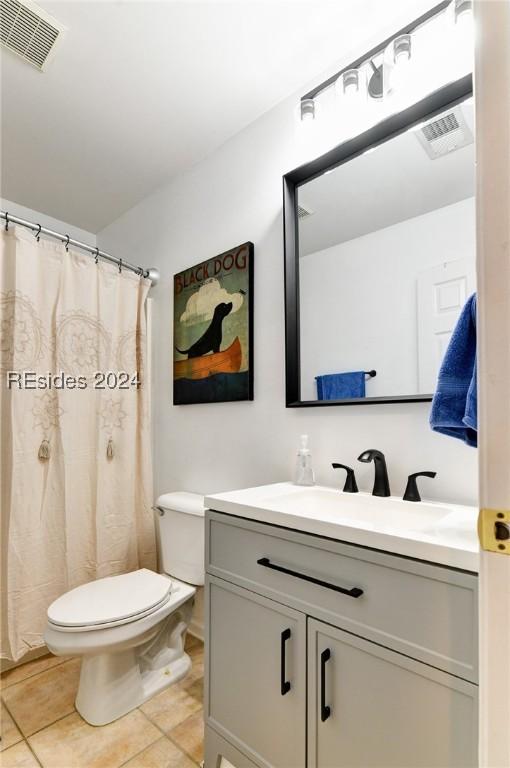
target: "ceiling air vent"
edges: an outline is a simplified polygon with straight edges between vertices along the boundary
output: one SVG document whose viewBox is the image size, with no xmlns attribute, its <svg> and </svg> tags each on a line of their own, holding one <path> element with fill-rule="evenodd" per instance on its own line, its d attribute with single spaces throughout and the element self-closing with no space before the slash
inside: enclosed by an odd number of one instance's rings
<svg viewBox="0 0 510 768">
<path fill-rule="evenodd" d="M 463 115 L 461 106 L 456 108 L 420 126 L 416 131 L 417 139 L 431 159 L 439 158 L 474 142 L 473 135 Z"/>
<path fill-rule="evenodd" d="M 302 204 L 298 204 L 297 209 L 298 219 L 301 220 L 313 215 L 313 211 L 310 208 L 306 207 Z"/>
<path fill-rule="evenodd" d="M 57 43 L 63 35 L 65 27 L 30 0 L 26 0 L 22 3 L 17 0 L 0 0 L 0 20 L 1 44 L 35 66 L 41 71 L 53 55 Z"/>
</svg>

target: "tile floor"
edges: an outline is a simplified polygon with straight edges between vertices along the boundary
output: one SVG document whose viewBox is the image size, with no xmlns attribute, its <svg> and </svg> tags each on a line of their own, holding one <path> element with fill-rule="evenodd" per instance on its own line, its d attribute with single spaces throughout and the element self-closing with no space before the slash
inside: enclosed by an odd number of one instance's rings
<svg viewBox="0 0 510 768">
<path fill-rule="evenodd" d="M 75 710 L 74 703 L 79 677 L 79 660 L 48 655 L 3 673 L 1 679 L 1 726 L 0 765 L 4 768 L 123 768 L 195 768 L 203 759 L 203 644 L 189 635 L 186 645 L 192 660 L 192 668 L 187 677 L 120 719 L 106 726 L 94 727 L 87 724 Z"/>
</svg>

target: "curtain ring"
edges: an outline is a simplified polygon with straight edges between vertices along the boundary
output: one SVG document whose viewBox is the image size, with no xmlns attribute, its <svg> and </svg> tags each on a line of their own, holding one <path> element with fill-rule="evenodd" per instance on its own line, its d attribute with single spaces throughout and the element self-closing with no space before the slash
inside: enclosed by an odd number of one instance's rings
<svg viewBox="0 0 510 768">
<path fill-rule="evenodd" d="M 8 212 L 6 212 L 5 215 L 5 231 L 8 232 L 9 225 L 9 221 Z"/>
<path fill-rule="evenodd" d="M 120 257 L 118 264 L 118 269 L 120 275 L 122 271 L 122 260 Z"/>
<path fill-rule="evenodd" d="M 66 235 L 65 249 L 67 253 L 69 250 L 69 243 L 70 239 L 69 235 Z"/>
<path fill-rule="evenodd" d="M 38 229 L 35 235 L 36 241 L 38 242 L 40 241 L 40 237 L 42 226 L 39 224 L 37 225 Z"/>
<path fill-rule="evenodd" d="M 98 264 L 99 254 L 99 249 L 100 248 L 96 247 L 95 252 L 95 256 L 94 258 L 96 266 Z"/>
</svg>

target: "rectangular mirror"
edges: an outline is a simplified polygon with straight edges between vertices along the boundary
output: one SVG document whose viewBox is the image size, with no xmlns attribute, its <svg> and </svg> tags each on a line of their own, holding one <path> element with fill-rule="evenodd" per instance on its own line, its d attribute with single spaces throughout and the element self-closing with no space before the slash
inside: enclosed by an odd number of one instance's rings
<svg viewBox="0 0 510 768">
<path fill-rule="evenodd" d="M 430 399 L 435 388 L 439 366 L 465 300 L 475 291 L 475 173 L 474 108 L 468 80 L 450 86 L 359 136 L 285 177 L 287 357 L 287 405 L 343 404 Z"/>
</svg>

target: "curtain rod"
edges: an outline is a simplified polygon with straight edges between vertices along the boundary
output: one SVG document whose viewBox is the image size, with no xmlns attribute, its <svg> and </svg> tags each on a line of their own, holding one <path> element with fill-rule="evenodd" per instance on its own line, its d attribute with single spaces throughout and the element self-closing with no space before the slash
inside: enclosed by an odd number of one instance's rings
<svg viewBox="0 0 510 768">
<path fill-rule="evenodd" d="M 10 214 L 2 210 L 0 213 L 0 219 L 5 220 L 5 228 L 7 229 L 9 223 L 20 225 L 36 232 L 37 237 L 42 234 L 52 237 L 59 240 L 67 246 L 72 245 L 86 251 L 95 257 L 103 259 L 119 266 L 119 271 L 126 269 L 151 280 L 153 286 L 159 281 L 159 270 L 156 268 L 146 268 L 134 265 L 126 261 L 117 258 L 99 249 L 72 238 L 69 235 L 56 232 L 40 225 L 26 220 Z"/>
</svg>

